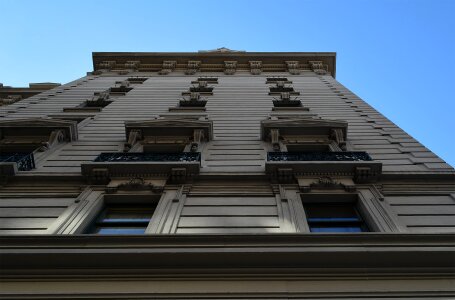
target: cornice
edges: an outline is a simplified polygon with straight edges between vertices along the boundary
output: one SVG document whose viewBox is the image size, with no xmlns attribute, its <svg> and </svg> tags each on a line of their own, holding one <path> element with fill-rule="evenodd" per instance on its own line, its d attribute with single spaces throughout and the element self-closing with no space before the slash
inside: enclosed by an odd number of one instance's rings
<svg viewBox="0 0 455 300">
<path fill-rule="evenodd" d="M 335 274 L 340 271 L 344 274 L 389 273 L 428 274 L 428 272 L 449 273 L 455 271 L 455 234 L 388 234 L 368 233 L 364 234 L 270 234 L 218 235 L 167 235 L 121 236 L 64 235 L 58 236 L 0 236 L 1 270 L 2 276 L 34 274 L 73 274 L 77 268 L 77 274 L 110 274 L 115 268 L 116 274 L 129 273 L 164 273 L 170 274 L 195 273 L 206 273 L 223 270 L 240 270 L 260 274 L 265 270 L 297 270 L 302 274 L 315 272 Z"/>
<path fill-rule="evenodd" d="M 314 69 L 313 62 L 320 62 L 329 69 L 327 70 L 334 78 L 336 73 L 336 52 L 93 52 L 92 54 L 94 71 L 105 69 L 106 65 L 110 69 L 125 70 L 130 68 L 133 61 L 135 63 L 134 68 L 140 71 L 159 71 L 163 69 L 163 65 L 165 61 L 174 63 L 173 68 L 179 69 L 186 68 L 189 61 L 198 62 L 198 69 L 202 71 L 206 70 L 223 72 L 226 61 L 236 62 L 236 69 L 241 70 L 250 70 L 250 62 L 260 62 L 264 71 L 286 71 L 289 67 L 287 62 L 297 62 L 301 68 L 310 70 Z"/>
</svg>

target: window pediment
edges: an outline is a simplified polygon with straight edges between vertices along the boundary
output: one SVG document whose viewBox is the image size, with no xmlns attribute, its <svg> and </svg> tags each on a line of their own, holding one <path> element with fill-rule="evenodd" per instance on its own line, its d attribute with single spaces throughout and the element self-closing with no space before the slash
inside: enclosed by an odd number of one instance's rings
<svg viewBox="0 0 455 300">
<path fill-rule="evenodd" d="M 211 140 L 213 135 L 213 125 L 212 121 L 200 119 L 176 118 L 160 118 L 155 120 L 126 122 L 125 126 L 127 142 L 124 147 L 124 151 L 127 152 L 132 148 L 137 141 L 142 141 L 143 145 L 174 144 L 188 144 L 192 143 L 192 148 L 196 150 L 200 142 Z M 146 149 L 151 149 L 148 146 Z"/>
<path fill-rule="evenodd" d="M 183 136 L 188 137 L 192 137 L 195 129 L 200 129 L 204 131 L 204 136 L 206 140 L 211 140 L 213 133 L 213 125 L 212 121 L 206 120 L 196 120 L 176 118 L 163 118 L 144 121 L 137 121 L 125 122 L 125 127 L 127 140 L 132 130 L 136 130 L 140 131 L 143 137 L 151 136 L 156 137 Z"/>
<path fill-rule="evenodd" d="M 73 141 L 77 140 L 78 133 L 77 130 L 77 122 L 66 120 L 45 119 L 39 118 L 31 118 L 29 119 L 20 119 L 0 121 L 0 139 L 4 139 L 6 137 L 30 137 L 31 140 L 36 140 L 37 138 L 48 137 L 56 130 L 61 130 L 66 141 Z"/>
<path fill-rule="evenodd" d="M 345 140 L 347 136 L 348 123 L 343 121 L 333 120 L 327 120 L 312 118 L 306 118 L 292 117 L 290 118 L 279 119 L 277 118 L 264 120 L 261 123 L 262 136 L 263 140 L 269 140 L 271 136 L 271 130 L 278 130 L 281 137 L 282 136 L 318 136 L 332 138 L 334 129 L 338 129 L 341 131 L 343 139 Z"/>
</svg>

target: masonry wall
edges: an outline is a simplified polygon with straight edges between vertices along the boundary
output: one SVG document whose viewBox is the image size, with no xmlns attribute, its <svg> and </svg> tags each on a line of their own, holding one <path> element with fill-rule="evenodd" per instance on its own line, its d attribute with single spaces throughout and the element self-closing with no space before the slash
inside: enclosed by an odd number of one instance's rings
<svg viewBox="0 0 455 300">
<path fill-rule="evenodd" d="M 0 234 L 25 234 L 56 233 L 59 224 L 77 209 L 82 192 L 88 186 L 80 177 L 80 163 L 93 161 L 100 153 L 122 151 L 125 140 L 125 121 L 147 120 L 158 116 L 191 114 L 208 116 L 214 127 L 214 140 L 202 145 L 201 177 L 194 182 L 189 193 L 176 211 L 174 229 L 171 233 L 249 233 L 304 232 L 305 228 L 295 210 L 301 206 L 297 186 L 290 185 L 286 187 L 294 204 L 283 204 L 265 174 L 265 161 L 269 145 L 260 138 L 260 121 L 271 115 L 314 114 L 324 119 L 344 120 L 348 122 L 348 151 L 367 151 L 373 159 L 383 163 L 383 174 L 388 178 L 370 187 L 379 190 L 386 196 L 379 205 L 396 224 L 397 230 L 404 232 L 455 232 L 455 186 L 452 182 L 433 180 L 429 182 L 408 182 L 401 180 L 400 176 L 423 174 L 434 177 L 455 172 L 450 166 L 347 89 L 330 76 L 319 76 L 311 71 L 304 71 L 300 76 L 287 73 L 266 73 L 256 76 L 240 71 L 230 77 L 217 72 L 202 74 L 219 77 L 218 84 L 213 84 L 215 95 L 206 97 L 208 101 L 205 113 L 170 112 L 169 108 L 177 106 L 182 92 L 187 90 L 200 74 L 189 76 L 177 71 L 165 76 L 147 73 L 136 74 L 149 79 L 142 84 L 133 84 L 134 89 L 124 96 L 112 97 L 114 102 L 79 125 L 79 141 L 61 145 L 41 155 L 34 170 L 22 172 L 20 178 L 10 179 L 1 189 Z M 63 108 L 76 107 L 96 92 L 100 92 L 135 74 L 123 76 L 115 75 L 87 76 L 0 109 L 0 120 L 36 117 L 60 117 L 79 113 L 64 113 Z M 293 111 L 272 111 L 272 96 L 268 95 L 267 76 L 284 76 L 291 80 L 304 106 L 310 108 L 309 112 Z M 226 177 L 242 174 L 244 181 L 211 182 L 211 176 Z M 55 181 L 60 176 L 72 177 L 72 184 Z M 33 176 L 40 177 L 39 183 L 33 184 Z"/>
</svg>

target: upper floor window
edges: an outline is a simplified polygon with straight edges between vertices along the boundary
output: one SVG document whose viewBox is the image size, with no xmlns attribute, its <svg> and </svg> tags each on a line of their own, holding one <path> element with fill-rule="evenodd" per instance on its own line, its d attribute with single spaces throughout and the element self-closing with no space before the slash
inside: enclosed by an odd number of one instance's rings
<svg viewBox="0 0 455 300">
<path fill-rule="evenodd" d="M 123 204 L 105 203 L 105 205 L 93 223 L 85 233 L 92 234 L 98 234 L 102 235 L 115 234 L 144 234 L 151 220 L 156 208 L 156 204 L 151 205 L 139 204 Z"/>
<path fill-rule="evenodd" d="M 47 154 L 49 150 L 53 150 L 60 144 L 72 141 L 77 140 L 77 123 L 74 121 L 38 118 L 30 118 L 26 119 L 20 119 L 0 121 L 0 144 L 1 164 L 3 169 L 8 168 L 14 170 L 14 163 L 16 163 L 17 170 L 26 171 L 35 167 L 35 161 L 38 161 Z M 4 172 L 14 174 L 16 171 L 6 171 Z"/>
<path fill-rule="evenodd" d="M 359 211 L 354 203 L 326 203 L 308 203 L 304 204 L 304 208 L 309 228 L 311 232 L 362 232 L 369 231 Z"/>
</svg>

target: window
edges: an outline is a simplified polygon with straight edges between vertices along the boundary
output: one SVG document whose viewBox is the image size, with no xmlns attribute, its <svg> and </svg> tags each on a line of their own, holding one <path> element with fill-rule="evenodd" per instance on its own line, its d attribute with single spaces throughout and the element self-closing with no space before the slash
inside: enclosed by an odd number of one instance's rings
<svg viewBox="0 0 455 300">
<path fill-rule="evenodd" d="M 65 112 L 89 112 L 87 111 L 94 112 L 98 112 L 102 110 L 102 109 L 112 103 L 113 101 L 107 99 L 110 99 L 110 89 L 106 90 L 101 92 L 96 92 L 92 98 L 84 101 L 84 102 L 79 105 L 75 107 L 69 107 L 63 108 L 64 113 Z"/>
<path fill-rule="evenodd" d="M 156 205 L 126 204 L 111 204 L 107 203 L 95 220 L 93 224 L 88 229 L 86 233 L 91 234 L 98 234 L 102 235 L 115 234 L 144 234 L 156 208 Z"/>
<path fill-rule="evenodd" d="M 369 231 L 355 203 L 309 203 L 304 204 L 304 208 L 309 228 L 311 232 L 364 232 Z"/>
</svg>

